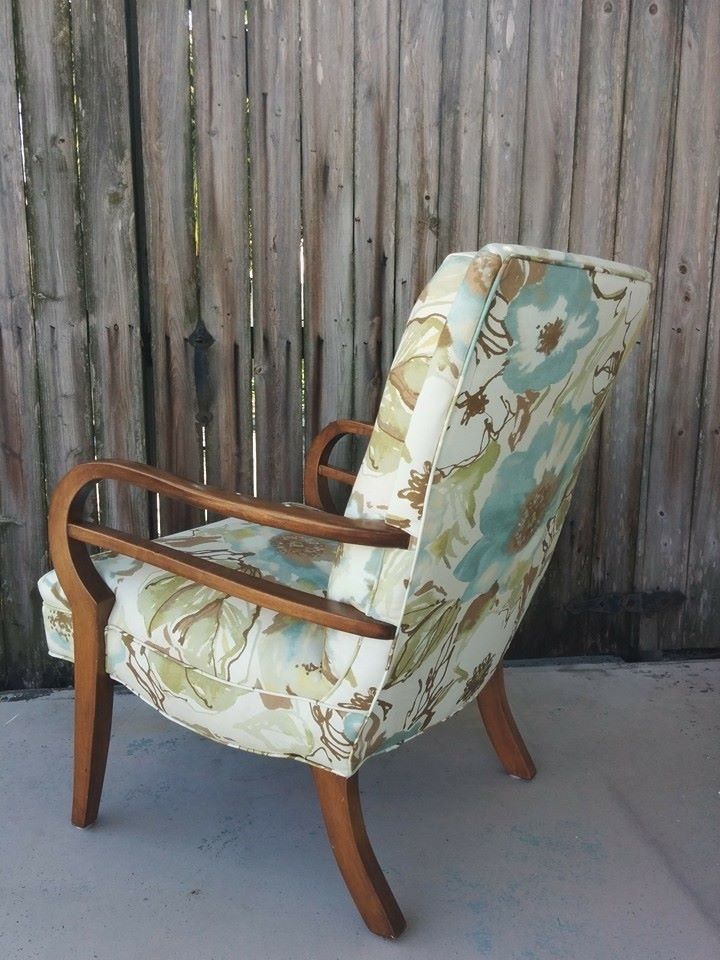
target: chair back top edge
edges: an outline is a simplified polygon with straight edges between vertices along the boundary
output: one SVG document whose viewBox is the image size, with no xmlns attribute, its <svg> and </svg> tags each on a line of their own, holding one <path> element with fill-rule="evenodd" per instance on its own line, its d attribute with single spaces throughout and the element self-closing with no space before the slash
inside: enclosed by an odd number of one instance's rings
<svg viewBox="0 0 720 960">
<path fill-rule="evenodd" d="M 547 263 L 577 267 L 583 269 L 596 269 L 623 277 L 652 284 L 655 280 L 650 273 L 641 267 L 588 255 L 518 244 L 491 242 L 481 248 L 483 252 L 495 253 L 505 260 L 515 257 L 523 259 L 531 259 Z"/>
</svg>

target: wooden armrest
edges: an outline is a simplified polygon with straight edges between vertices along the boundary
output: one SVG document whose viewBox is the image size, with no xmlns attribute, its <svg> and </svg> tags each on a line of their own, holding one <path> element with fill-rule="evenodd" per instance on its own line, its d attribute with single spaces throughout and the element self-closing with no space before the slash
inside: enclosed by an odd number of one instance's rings
<svg viewBox="0 0 720 960">
<path fill-rule="evenodd" d="M 358 435 L 370 438 L 374 424 L 351 420 L 339 420 L 330 423 L 314 438 L 307 453 L 304 477 L 304 496 L 306 504 L 331 512 L 335 512 L 334 502 L 330 494 L 328 480 L 332 479 L 349 486 L 354 484 L 355 474 L 329 465 L 329 460 L 334 448 L 342 437 L 349 435 Z"/>
<path fill-rule="evenodd" d="M 162 544 L 83 521 L 82 512 L 87 496 L 99 480 L 116 479 L 210 510 L 271 527 L 336 541 L 384 546 L 407 546 L 407 535 L 374 521 L 360 521 L 326 514 L 316 510 L 274 504 L 218 490 L 178 478 L 164 471 L 131 462 L 106 460 L 89 462 L 74 467 L 58 484 L 51 501 L 49 527 L 51 556 L 60 582 L 73 608 L 87 604 L 104 605 L 108 613 L 113 594 L 97 572 L 84 545 L 94 545 L 120 553 L 246 601 L 311 622 L 357 635 L 383 639 L 391 639 L 397 630 L 394 625 L 369 618 L 351 605 L 330 600 L 259 577 L 252 577 Z M 406 538 L 405 544 L 393 534 Z"/>
<path fill-rule="evenodd" d="M 66 533 L 72 540 L 110 550 L 151 565 L 223 593 L 278 612 L 352 634 L 380 639 L 391 639 L 397 630 L 394 625 L 370 618 L 348 604 L 327 599 L 260 577 L 250 576 L 161 543 L 146 540 L 95 524 L 70 522 Z"/>
<path fill-rule="evenodd" d="M 70 507 L 76 498 L 80 498 L 82 507 L 90 486 L 101 480 L 119 480 L 159 494 L 188 503 L 196 507 L 265 526 L 338 542 L 383 547 L 408 548 L 409 538 L 407 534 L 378 520 L 353 519 L 298 505 L 278 504 L 221 490 L 177 477 L 163 470 L 134 462 L 117 460 L 99 460 L 80 464 L 69 471 L 58 484 L 53 499 Z M 75 510 L 72 518 L 80 521 L 81 515 Z"/>
</svg>

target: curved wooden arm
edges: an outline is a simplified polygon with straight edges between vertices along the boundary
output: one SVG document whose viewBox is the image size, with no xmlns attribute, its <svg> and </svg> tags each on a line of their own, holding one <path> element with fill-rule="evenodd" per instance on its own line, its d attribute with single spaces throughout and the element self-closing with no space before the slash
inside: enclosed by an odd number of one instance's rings
<svg viewBox="0 0 720 960">
<path fill-rule="evenodd" d="M 331 512 L 335 511 L 334 503 L 330 493 L 328 481 L 332 479 L 350 486 L 354 485 L 355 477 L 353 473 L 330 466 L 329 461 L 332 451 L 342 437 L 352 434 L 370 437 L 374 424 L 351 420 L 339 420 L 330 423 L 314 438 L 307 454 L 304 478 L 304 495 L 306 504 Z"/>
<path fill-rule="evenodd" d="M 74 612 L 88 605 L 103 605 L 109 615 L 113 594 L 98 573 L 84 545 L 91 544 L 129 556 L 243 600 L 308 621 L 361 636 L 390 640 L 397 632 L 394 625 L 369 618 L 351 605 L 330 600 L 265 579 L 248 576 L 168 546 L 83 521 L 82 511 L 89 492 L 99 480 L 117 479 L 227 515 L 298 533 L 346 542 L 399 546 L 397 542 L 385 543 L 382 536 L 389 528 L 372 530 L 382 525 L 369 521 L 355 521 L 324 514 L 314 510 L 265 503 L 235 494 L 225 494 L 156 469 L 124 461 L 94 461 L 74 467 L 59 483 L 51 501 L 49 527 L 51 556 L 61 585 Z"/>
<path fill-rule="evenodd" d="M 266 526 L 338 542 L 383 547 L 407 548 L 410 541 L 407 534 L 380 521 L 349 518 L 298 505 L 284 505 L 225 491 L 180 478 L 163 470 L 134 462 L 118 460 L 99 460 L 80 464 L 68 472 L 57 487 L 55 495 L 70 502 L 88 486 L 102 480 L 118 480 L 213 512 Z"/>
</svg>

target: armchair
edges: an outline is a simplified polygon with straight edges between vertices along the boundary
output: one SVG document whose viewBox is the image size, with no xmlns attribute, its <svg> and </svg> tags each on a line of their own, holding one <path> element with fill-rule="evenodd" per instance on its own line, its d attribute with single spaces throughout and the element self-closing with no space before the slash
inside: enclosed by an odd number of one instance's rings
<svg viewBox="0 0 720 960">
<path fill-rule="evenodd" d="M 646 313 L 652 280 L 644 271 L 611 262 L 518 246 L 491 244 L 478 253 L 450 255 L 419 297 L 397 350 L 374 425 L 342 420 L 323 429 L 307 452 L 304 506 L 278 505 L 184 481 L 151 467 L 111 460 L 81 464 L 66 475 L 53 494 L 49 523 L 53 570 L 40 581 L 49 651 L 75 662 L 75 749 L 72 823 L 85 827 L 97 818 L 111 729 L 112 677 L 176 722 L 227 745 L 311 764 L 325 824 L 340 871 L 368 928 L 383 937 L 398 937 L 406 923 L 371 848 L 363 822 L 358 786 L 358 768 L 372 755 L 393 749 L 476 700 L 494 749 L 508 774 L 530 780 L 536 771 L 512 717 L 503 686 L 502 658 L 548 564 L 568 507 L 580 464 L 620 365 L 636 340 Z M 106 479 L 129 483 L 219 514 L 225 519 L 151 542 L 82 519 L 87 492 Z M 357 477 L 330 464 L 332 448 L 347 433 L 369 439 Z M 353 487 L 344 517 L 334 512 L 328 480 Z M 105 551 L 90 557 L 88 544 Z"/>
</svg>

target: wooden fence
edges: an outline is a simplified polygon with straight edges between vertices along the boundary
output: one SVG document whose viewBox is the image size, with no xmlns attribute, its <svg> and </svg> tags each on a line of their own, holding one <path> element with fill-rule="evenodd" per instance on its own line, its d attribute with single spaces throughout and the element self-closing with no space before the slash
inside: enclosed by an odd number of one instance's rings
<svg viewBox="0 0 720 960">
<path fill-rule="evenodd" d="M 48 491 L 72 464 L 95 455 L 148 460 L 183 475 L 269 497 L 300 498 L 303 445 L 325 421 L 342 416 L 373 418 L 395 340 L 419 289 L 446 252 L 504 239 L 591 253 L 645 266 L 658 276 L 652 327 L 624 371 L 584 470 L 554 563 L 514 646 L 515 655 L 614 652 L 635 655 L 720 645 L 720 340 L 717 235 L 720 162 L 720 16 L 713 0 L 122 0 L 0 0 L 0 443 L 0 687 L 62 683 L 68 675 L 45 657 L 35 580 L 48 566 L 45 521 Z M 105 492 L 100 510 L 111 525 L 154 531 L 158 517 L 144 495 L 118 488 Z M 649 616 L 628 610 L 657 588 L 685 593 L 685 602 Z M 161 529 L 175 529 L 198 519 L 178 505 L 162 505 Z"/>
</svg>

